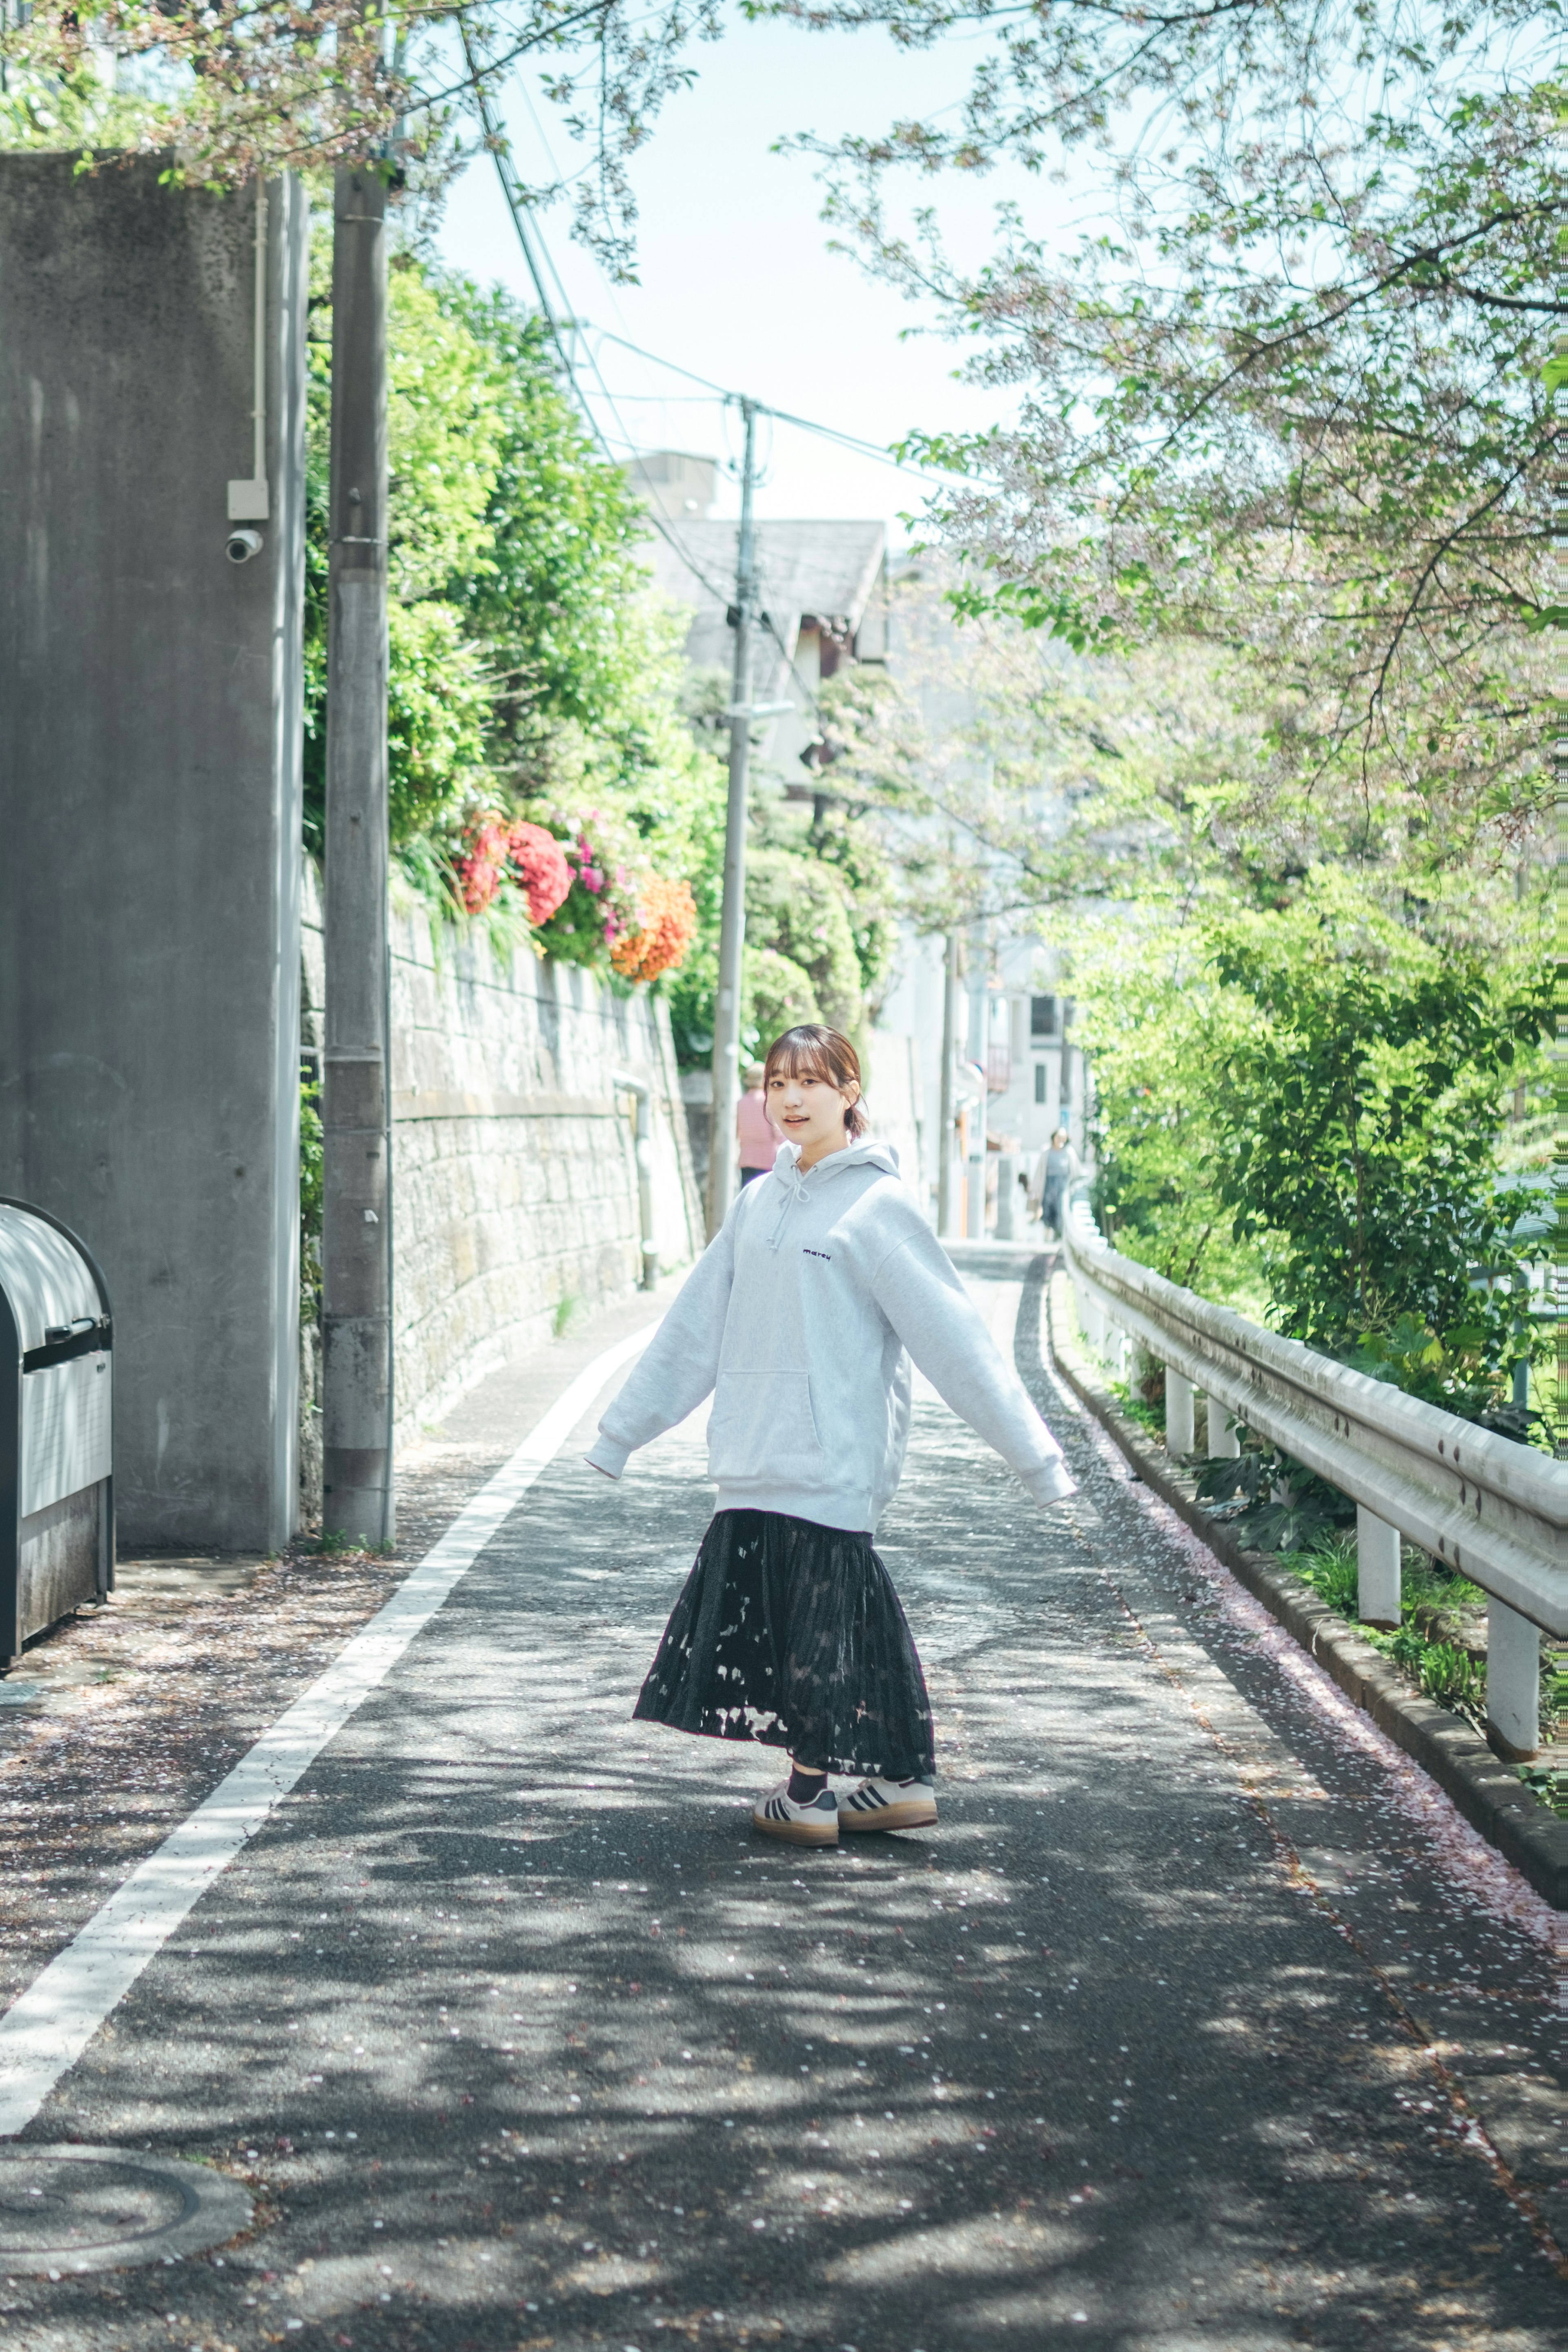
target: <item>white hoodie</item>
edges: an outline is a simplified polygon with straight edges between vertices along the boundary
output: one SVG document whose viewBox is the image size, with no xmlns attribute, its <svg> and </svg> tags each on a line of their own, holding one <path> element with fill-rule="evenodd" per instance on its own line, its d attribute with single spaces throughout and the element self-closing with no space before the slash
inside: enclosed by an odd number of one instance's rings
<svg viewBox="0 0 1568 2352">
<path fill-rule="evenodd" d="M 942 1249 L 898 1178 L 896 1158 L 886 1145 L 869 1141 L 830 1153 L 802 1175 L 797 1145 L 782 1144 L 772 1173 L 743 1188 L 638 1364 L 604 1416 L 587 1462 L 618 1478 L 631 1452 L 680 1422 L 712 1391 L 709 1472 L 719 1486 L 716 1509 L 761 1508 L 847 1530 L 872 1531 L 899 1485 L 909 1431 L 911 1358 L 946 1402 L 1002 1455 L 1042 1506 L 1076 1491 L 1060 1453 L 1012 1368 L 999 1353 Z"/>
</svg>

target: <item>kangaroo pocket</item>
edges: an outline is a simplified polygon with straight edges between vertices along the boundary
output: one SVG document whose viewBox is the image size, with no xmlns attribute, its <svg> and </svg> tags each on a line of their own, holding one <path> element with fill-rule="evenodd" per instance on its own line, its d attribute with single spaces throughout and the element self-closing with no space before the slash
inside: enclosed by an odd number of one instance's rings
<svg viewBox="0 0 1568 2352">
<path fill-rule="evenodd" d="M 753 1481 L 768 1475 L 789 1477 L 826 1465 L 814 1419 L 808 1377 L 805 1372 L 721 1373 L 717 1387 L 709 1423 L 709 1475 L 721 1484 Z"/>
</svg>

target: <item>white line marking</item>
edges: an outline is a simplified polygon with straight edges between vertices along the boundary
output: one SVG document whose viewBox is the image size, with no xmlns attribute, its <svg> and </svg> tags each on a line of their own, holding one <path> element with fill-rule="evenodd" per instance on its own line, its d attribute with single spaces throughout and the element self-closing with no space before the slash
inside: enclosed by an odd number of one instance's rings
<svg viewBox="0 0 1568 2352">
<path fill-rule="evenodd" d="M 456 1587 L 553 1457 L 609 1377 L 651 1340 L 657 1321 L 602 1353 L 574 1380 L 500 1471 L 472 1498 L 421 1562 L 333 1663 L 256 1743 L 219 1785 L 131 1875 L 0 2019 L 0 2137 L 21 2132 L 125 1993 L 214 1881 L 384 1677 Z"/>
</svg>

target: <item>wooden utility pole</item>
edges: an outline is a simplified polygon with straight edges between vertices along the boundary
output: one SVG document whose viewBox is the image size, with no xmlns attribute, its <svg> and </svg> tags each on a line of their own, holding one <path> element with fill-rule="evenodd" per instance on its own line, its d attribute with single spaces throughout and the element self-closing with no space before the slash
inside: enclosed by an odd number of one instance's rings
<svg viewBox="0 0 1568 2352">
<path fill-rule="evenodd" d="M 744 435 L 741 514 L 733 614 L 734 633 L 723 892 L 712 1063 L 712 1108 L 707 1193 L 707 1230 L 710 1240 L 722 1223 L 734 1197 L 737 1154 L 735 1129 L 740 1094 L 739 1062 L 745 914 L 745 866 L 750 732 L 753 716 L 751 695 L 753 638 L 758 600 L 753 524 L 754 449 L 758 403 L 742 399 Z"/>
<path fill-rule="evenodd" d="M 386 526 L 387 496 L 385 173 L 369 160 L 335 173 L 330 510 L 331 519 L 324 908 L 326 1045 L 323 1059 L 323 1217 L 322 1258 L 324 1528 L 372 1543 L 391 1543 L 395 1534 L 392 1443 L 392 1240 L 390 1148 Z"/>
</svg>

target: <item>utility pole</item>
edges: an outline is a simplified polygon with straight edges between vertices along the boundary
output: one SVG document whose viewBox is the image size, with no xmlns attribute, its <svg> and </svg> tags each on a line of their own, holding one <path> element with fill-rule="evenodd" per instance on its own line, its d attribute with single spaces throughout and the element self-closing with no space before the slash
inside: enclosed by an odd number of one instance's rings
<svg viewBox="0 0 1568 2352">
<path fill-rule="evenodd" d="M 979 1099 L 969 1128 L 968 1192 L 966 1205 L 966 1229 L 969 1238 L 985 1239 L 989 1066 L 989 961 L 983 937 L 978 940 L 971 972 L 970 1056 L 978 1073 Z"/>
<path fill-rule="evenodd" d="M 734 1196 L 736 1160 L 735 1127 L 739 1102 L 739 1057 L 745 914 L 745 866 L 750 731 L 753 715 L 751 694 L 752 646 L 758 596 L 752 515 L 756 402 L 741 400 L 744 428 L 742 502 L 733 615 L 734 631 L 723 892 L 712 1063 L 712 1103 L 707 1196 L 707 1230 L 710 1240 L 722 1223 Z"/>
<path fill-rule="evenodd" d="M 945 950 L 941 1078 L 938 1185 L 938 1234 L 947 1237 L 955 1232 L 958 1206 L 955 1197 L 955 1069 L 962 950 L 961 934 L 955 929 L 948 934 Z"/>
<path fill-rule="evenodd" d="M 334 186 L 324 928 L 326 1040 L 323 1060 L 323 1527 L 368 1542 L 394 1539 L 389 1021 L 386 520 L 387 497 L 385 174 L 374 161 L 338 168 Z"/>
</svg>

